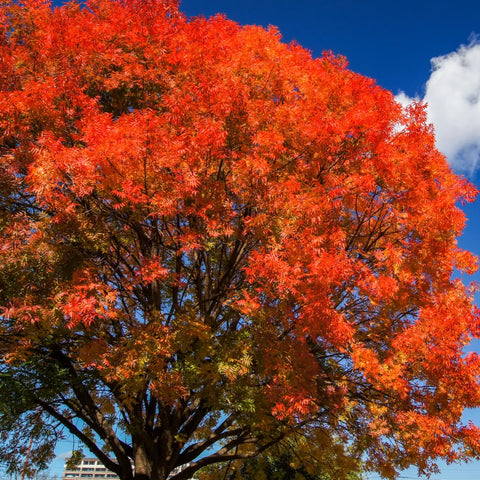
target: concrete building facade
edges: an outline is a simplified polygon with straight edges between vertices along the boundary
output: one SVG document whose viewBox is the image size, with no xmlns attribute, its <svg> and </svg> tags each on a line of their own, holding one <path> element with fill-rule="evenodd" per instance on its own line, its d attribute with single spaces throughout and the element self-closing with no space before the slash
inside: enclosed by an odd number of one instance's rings
<svg viewBox="0 0 480 480">
<path fill-rule="evenodd" d="M 119 480 L 119 477 L 114 473 L 106 469 L 104 465 L 96 458 L 83 458 L 78 466 L 73 470 L 68 469 L 65 464 L 62 480 Z"/>
</svg>

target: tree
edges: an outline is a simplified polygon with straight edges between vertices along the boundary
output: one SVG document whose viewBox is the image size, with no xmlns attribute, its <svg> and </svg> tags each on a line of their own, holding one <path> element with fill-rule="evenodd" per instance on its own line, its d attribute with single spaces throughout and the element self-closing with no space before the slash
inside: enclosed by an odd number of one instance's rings
<svg viewBox="0 0 480 480">
<path fill-rule="evenodd" d="M 184 480 L 205 466 L 257 456 L 279 442 L 303 436 L 318 455 L 343 447 L 354 458 L 364 451 L 366 466 L 390 477 L 411 464 L 432 472 L 437 456 L 452 461 L 479 455 L 479 428 L 461 423 L 462 410 L 480 405 L 479 358 L 463 350 L 479 333 L 479 317 L 472 300 L 472 290 L 452 275 L 455 271 L 474 272 L 477 259 L 456 245 L 466 219 L 455 202 L 474 200 L 476 188 L 454 174 L 434 145 L 434 136 L 420 104 L 403 111 L 390 94 L 369 79 L 348 71 L 344 59 L 328 54 L 317 60 L 296 44 L 285 45 L 274 28 L 242 27 L 222 17 L 188 19 L 173 0 L 96 0 L 54 8 L 40 0 L 6 1 L 1 4 L 0 131 L 0 362 L 1 459 L 14 469 L 29 447 L 31 468 L 44 465 L 60 435 L 73 435 L 123 480 L 163 480 L 176 468 L 173 480 Z"/>
</svg>

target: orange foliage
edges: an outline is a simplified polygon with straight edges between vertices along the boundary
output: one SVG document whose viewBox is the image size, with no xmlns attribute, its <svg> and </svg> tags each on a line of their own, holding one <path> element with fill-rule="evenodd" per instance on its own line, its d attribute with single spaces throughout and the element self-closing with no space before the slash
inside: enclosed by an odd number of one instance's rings
<svg viewBox="0 0 480 480">
<path fill-rule="evenodd" d="M 456 246 L 466 219 L 456 203 L 475 199 L 476 189 L 451 171 L 442 154 L 434 148 L 434 137 L 420 103 L 403 110 L 376 82 L 347 70 L 345 61 L 330 54 L 315 60 L 297 44 L 282 44 L 278 31 L 252 26 L 242 27 L 222 17 L 187 19 L 173 0 L 91 0 L 83 6 L 73 3 L 54 9 L 40 0 L 26 0 L 22 5 L 5 1 L 0 8 L 0 211 L 0 368 L 14 378 L 28 361 L 32 383 L 46 382 L 47 398 L 31 391 L 29 401 L 76 434 L 75 417 L 91 427 L 120 466 L 111 465 L 94 440 L 79 436 L 95 454 L 127 480 L 133 473 L 125 466 L 131 456 L 138 472 L 161 480 L 176 466 L 190 462 L 189 474 L 209 463 L 238 458 L 237 446 L 255 444 L 258 452 L 292 433 L 320 430 L 334 443 L 340 439 L 353 453 L 366 452 L 369 467 L 387 475 L 414 463 L 427 472 L 436 456 L 457 460 L 479 453 L 479 429 L 461 423 L 462 410 L 480 405 L 480 362 L 476 355 L 464 356 L 465 346 L 480 333 L 480 318 L 472 303 L 472 292 L 453 276 L 455 269 L 473 273 L 478 260 Z M 31 364 L 32 359 L 56 372 L 52 365 L 69 372 L 57 392 Z M 125 429 L 128 439 L 120 442 L 112 426 Z M 227 445 L 212 449 L 222 439 Z"/>
</svg>

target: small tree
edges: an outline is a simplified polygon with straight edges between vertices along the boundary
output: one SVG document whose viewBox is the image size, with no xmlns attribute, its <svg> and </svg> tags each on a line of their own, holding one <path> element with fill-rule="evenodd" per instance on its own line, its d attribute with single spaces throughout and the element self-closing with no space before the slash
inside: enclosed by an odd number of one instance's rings
<svg viewBox="0 0 480 480">
<path fill-rule="evenodd" d="M 31 466 L 44 466 L 61 434 L 73 435 L 123 480 L 163 480 L 176 468 L 173 480 L 184 480 L 203 467 L 256 456 L 278 443 L 303 434 L 317 451 L 333 451 L 341 443 L 353 455 L 365 451 L 367 467 L 388 476 L 412 464 L 428 472 L 437 456 L 453 461 L 478 454 L 478 428 L 460 423 L 463 409 L 480 405 L 478 356 L 464 354 L 464 348 L 480 331 L 471 291 L 451 275 L 455 271 L 474 272 L 477 261 L 456 245 L 465 221 L 455 202 L 473 200 L 475 188 L 454 174 L 437 150 L 421 104 L 405 110 L 371 80 L 348 71 L 343 60 L 328 54 L 315 60 L 297 44 L 283 45 L 275 28 L 241 27 L 223 17 L 187 19 L 172 0 L 95 0 L 54 8 L 40 0 L 6 1 L 0 5 L 0 436 L 0 458 L 14 469 L 30 445 Z"/>
</svg>

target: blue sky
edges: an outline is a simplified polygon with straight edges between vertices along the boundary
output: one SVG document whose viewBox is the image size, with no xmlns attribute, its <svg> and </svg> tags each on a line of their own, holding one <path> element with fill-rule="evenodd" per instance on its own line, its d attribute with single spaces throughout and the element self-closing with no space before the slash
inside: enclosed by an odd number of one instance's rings
<svg viewBox="0 0 480 480">
<path fill-rule="evenodd" d="M 477 160 L 480 156 L 480 46 L 476 37 L 480 32 L 480 2 L 471 0 L 411 0 L 395 1 L 389 0 L 249 0 L 235 1 L 223 0 L 183 0 L 180 9 L 190 16 L 202 15 L 209 16 L 219 12 L 241 24 L 276 25 L 286 42 L 294 40 L 311 51 L 313 56 L 320 56 L 325 49 L 346 56 L 352 70 L 375 79 L 379 85 L 393 92 L 402 103 L 414 98 L 430 101 L 429 117 L 438 132 L 438 143 L 454 168 L 460 174 L 466 176 L 480 187 L 480 161 L 477 169 Z M 477 203 L 464 207 L 469 221 L 459 244 L 480 256 L 480 197 Z M 480 461 L 467 464 L 441 465 L 441 473 L 431 477 L 435 480 L 456 480 L 480 477 Z M 416 469 L 410 469 L 402 474 L 400 478 L 417 479 Z M 480 423 L 480 412 L 467 412 L 468 418 Z M 371 480 L 381 478 L 377 475 L 370 475 Z"/>
<path fill-rule="evenodd" d="M 477 169 L 477 161 L 480 155 L 480 46 L 475 36 L 480 34 L 480 2 L 472 0 L 406 0 L 400 1 L 381 0 L 183 0 L 180 9 L 190 16 L 202 15 L 209 16 L 220 12 L 241 24 L 277 25 L 286 42 L 294 40 L 312 52 L 313 56 L 320 56 L 325 49 L 347 57 L 351 70 L 376 79 L 378 84 L 392 91 L 402 103 L 414 98 L 427 100 L 429 104 L 429 117 L 438 132 L 438 144 L 458 173 L 466 176 L 480 187 L 480 161 Z M 464 208 L 470 221 L 459 244 L 480 256 L 480 200 Z M 480 461 L 464 465 L 442 466 L 440 474 L 432 476 L 433 480 L 456 480 L 480 477 Z M 61 476 L 64 460 L 60 458 L 52 464 L 51 473 Z M 72 439 L 60 443 L 59 453 L 72 449 Z M 408 470 L 400 478 L 417 479 L 416 470 Z M 469 412 L 469 417 L 480 423 L 480 413 Z M 378 476 L 372 474 L 371 479 L 376 480 Z"/>
</svg>

